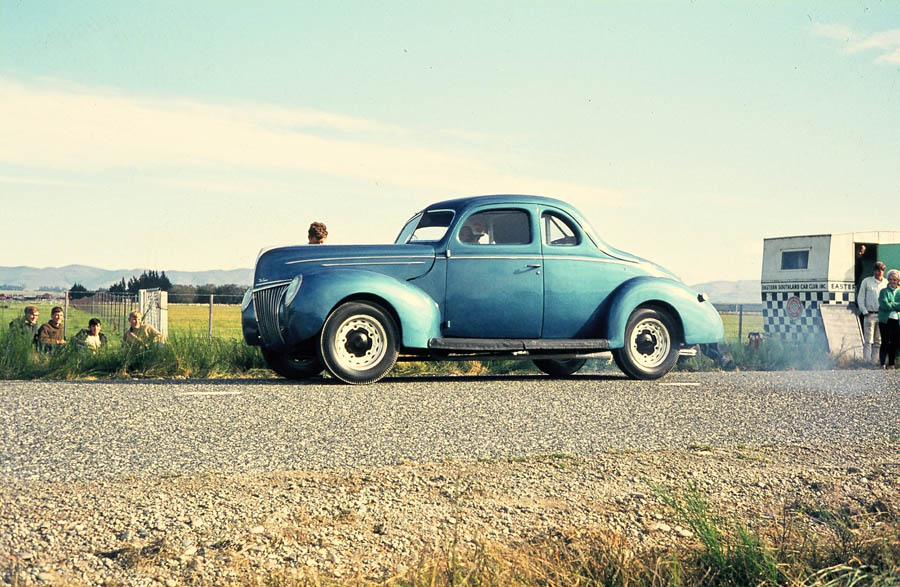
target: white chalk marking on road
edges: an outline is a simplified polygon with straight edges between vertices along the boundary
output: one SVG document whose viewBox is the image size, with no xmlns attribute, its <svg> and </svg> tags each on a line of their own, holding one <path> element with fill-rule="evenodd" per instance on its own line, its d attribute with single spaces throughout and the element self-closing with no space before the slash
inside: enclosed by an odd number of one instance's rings
<svg viewBox="0 0 900 587">
<path fill-rule="evenodd" d="M 661 386 L 673 386 L 692 387 L 696 387 L 701 385 L 697 382 L 668 382 L 666 383 L 660 383 Z"/>
<path fill-rule="evenodd" d="M 213 391 L 211 392 L 187 392 L 177 393 L 174 395 L 183 397 L 188 396 L 212 396 L 235 395 L 239 395 L 243 393 L 240 391 Z"/>
</svg>

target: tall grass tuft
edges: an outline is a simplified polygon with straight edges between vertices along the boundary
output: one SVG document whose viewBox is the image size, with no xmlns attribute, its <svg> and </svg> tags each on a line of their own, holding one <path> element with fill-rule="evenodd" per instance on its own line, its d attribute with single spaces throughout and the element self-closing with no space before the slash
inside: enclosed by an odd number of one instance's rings
<svg viewBox="0 0 900 587">
<path fill-rule="evenodd" d="M 710 584 L 733 585 L 745 585 L 780 584 L 782 577 L 774 557 L 758 535 L 748 530 L 743 524 L 737 523 L 734 536 L 727 536 L 721 528 L 722 522 L 710 514 L 707 504 L 694 485 L 689 484 L 679 500 L 657 486 L 653 488 L 659 496 L 688 526 L 704 547 L 699 558 L 701 564 L 710 571 Z"/>
<path fill-rule="evenodd" d="M 265 369 L 266 365 L 258 347 L 249 347 L 239 340 L 210 338 L 205 334 L 185 333 L 173 333 L 165 344 L 157 344 L 144 348 L 138 346 L 126 347 L 113 338 L 107 346 L 94 353 L 74 345 L 61 346 L 50 352 L 37 352 L 29 340 L 8 332 L 0 332 L 0 379 L 64 379 L 118 377 L 213 377 L 250 374 L 255 370 Z"/>
</svg>

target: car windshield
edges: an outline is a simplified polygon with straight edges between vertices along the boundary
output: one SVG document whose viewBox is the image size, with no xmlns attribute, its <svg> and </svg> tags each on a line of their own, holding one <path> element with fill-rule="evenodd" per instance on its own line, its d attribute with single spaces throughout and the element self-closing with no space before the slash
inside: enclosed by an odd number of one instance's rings
<svg viewBox="0 0 900 587">
<path fill-rule="evenodd" d="M 446 233 L 454 217 L 454 212 L 450 210 L 430 210 L 418 214 L 406 223 L 395 241 L 395 244 L 404 244 L 412 242 L 435 241 L 441 240 Z"/>
</svg>

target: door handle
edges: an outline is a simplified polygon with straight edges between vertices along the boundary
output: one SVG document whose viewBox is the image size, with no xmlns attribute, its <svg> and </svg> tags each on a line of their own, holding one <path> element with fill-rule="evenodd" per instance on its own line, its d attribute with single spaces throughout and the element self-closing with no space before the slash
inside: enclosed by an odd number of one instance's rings
<svg viewBox="0 0 900 587">
<path fill-rule="evenodd" d="M 527 267 L 530 268 L 540 268 L 541 266 L 541 264 L 528 264 Z"/>
</svg>

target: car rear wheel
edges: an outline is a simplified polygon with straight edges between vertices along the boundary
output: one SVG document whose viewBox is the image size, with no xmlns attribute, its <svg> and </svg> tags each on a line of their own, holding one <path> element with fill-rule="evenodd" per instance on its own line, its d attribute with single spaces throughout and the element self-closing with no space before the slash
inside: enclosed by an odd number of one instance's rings
<svg viewBox="0 0 900 587">
<path fill-rule="evenodd" d="M 551 376 L 558 377 L 564 377 L 574 374 L 586 364 L 586 359 L 568 359 L 564 360 L 544 359 L 533 360 L 534 365 L 543 372 Z"/>
<path fill-rule="evenodd" d="M 613 351 L 616 364 L 629 378 L 647 380 L 660 378 L 673 368 L 678 358 L 679 346 L 675 337 L 676 333 L 672 320 L 666 313 L 650 308 L 639 308 L 632 313 L 627 322 L 625 332 L 625 347 Z"/>
<path fill-rule="evenodd" d="M 279 353 L 275 351 L 263 348 L 262 351 L 263 356 L 270 369 L 285 378 L 299 380 L 311 378 L 321 373 L 324 367 L 317 356 L 292 356 L 286 353 Z"/>
<path fill-rule="evenodd" d="M 342 381 L 352 384 L 363 384 L 376 382 L 392 369 L 397 360 L 399 332 L 393 317 L 378 305 L 365 302 L 350 302 L 342 305 L 333 311 L 326 321 L 320 338 L 319 355 L 329 373 Z"/>
</svg>

